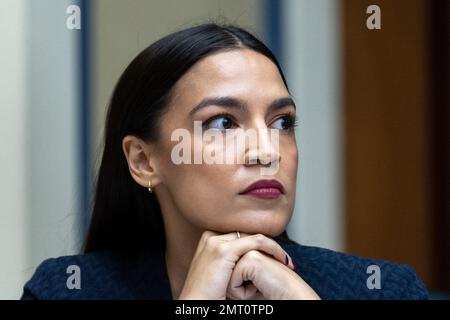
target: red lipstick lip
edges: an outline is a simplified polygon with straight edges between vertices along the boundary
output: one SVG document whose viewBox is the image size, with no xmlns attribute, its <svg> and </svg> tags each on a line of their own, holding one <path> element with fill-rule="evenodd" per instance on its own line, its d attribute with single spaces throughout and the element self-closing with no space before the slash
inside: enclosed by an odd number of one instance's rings
<svg viewBox="0 0 450 320">
<path fill-rule="evenodd" d="M 243 191 L 238 194 L 246 194 L 259 189 L 278 189 L 280 194 L 284 194 L 284 188 L 282 184 L 276 180 L 258 180 L 250 185 Z"/>
</svg>

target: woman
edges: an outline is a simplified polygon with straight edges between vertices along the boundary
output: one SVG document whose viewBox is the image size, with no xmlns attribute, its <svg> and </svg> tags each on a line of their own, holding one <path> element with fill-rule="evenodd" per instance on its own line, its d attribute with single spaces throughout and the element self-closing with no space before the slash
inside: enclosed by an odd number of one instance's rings
<svg viewBox="0 0 450 320">
<path fill-rule="evenodd" d="M 171 34 L 149 46 L 132 61 L 121 77 L 114 91 L 107 115 L 104 152 L 98 176 L 92 219 L 83 255 L 45 260 L 24 288 L 24 299 L 358 299 L 427 299 L 426 290 L 414 271 L 407 266 L 352 256 L 319 248 L 302 246 L 289 239 L 285 230 L 294 208 L 298 153 L 294 133 L 296 107 L 290 95 L 282 70 L 270 50 L 250 33 L 238 27 L 205 24 Z M 375 266 L 377 274 L 369 272 Z"/>
</svg>

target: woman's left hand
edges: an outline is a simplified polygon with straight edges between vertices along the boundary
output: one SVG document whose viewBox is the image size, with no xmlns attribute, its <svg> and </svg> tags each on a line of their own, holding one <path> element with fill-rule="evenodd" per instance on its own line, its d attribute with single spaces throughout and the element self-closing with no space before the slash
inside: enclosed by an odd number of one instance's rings
<svg viewBox="0 0 450 320">
<path fill-rule="evenodd" d="M 251 250 L 241 257 L 234 268 L 227 290 L 227 296 L 229 299 L 250 300 L 264 299 L 273 300 L 320 300 L 320 298 L 312 288 L 293 270 L 268 255 L 256 250 Z M 242 285 L 244 281 L 250 281 L 253 283 L 247 286 Z"/>
</svg>

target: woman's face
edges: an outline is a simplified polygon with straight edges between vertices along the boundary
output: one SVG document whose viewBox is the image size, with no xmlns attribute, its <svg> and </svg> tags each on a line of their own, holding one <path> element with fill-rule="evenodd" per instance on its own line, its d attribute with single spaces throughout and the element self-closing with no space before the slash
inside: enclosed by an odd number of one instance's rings
<svg viewBox="0 0 450 320">
<path fill-rule="evenodd" d="M 176 83 L 173 97 L 161 121 L 161 132 L 156 158 L 159 183 L 154 189 L 163 211 L 171 207 L 187 221 L 199 229 L 226 233 L 238 230 L 247 233 L 261 233 L 274 237 L 283 232 L 291 217 L 294 206 L 298 155 L 294 131 L 295 107 L 289 98 L 289 94 L 275 65 L 263 55 L 247 48 L 216 53 L 199 61 Z M 173 132 L 189 133 L 190 143 L 188 152 L 191 156 L 191 163 L 176 164 L 173 157 L 181 154 L 177 148 L 189 140 L 173 139 Z M 241 194 L 249 185 L 261 179 L 278 181 L 284 189 L 266 187 L 246 194 Z M 236 137 L 242 137 L 248 129 L 257 135 L 257 146 L 248 142 L 244 144 Z M 201 108 L 194 108 L 209 98 L 222 98 L 210 104 L 204 102 Z M 203 155 L 216 156 L 216 163 L 206 162 Z M 202 134 L 194 130 L 194 121 L 202 121 L 196 130 L 201 128 Z M 224 163 L 219 160 L 225 154 L 233 157 Z M 194 154 L 201 155 L 200 163 L 194 164 Z M 204 134 L 207 129 L 214 137 L 207 138 Z M 258 158 L 266 159 L 264 163 L 257 162 Z M 236 145 L 229 144 L 232 139 Z"/>
</svg>

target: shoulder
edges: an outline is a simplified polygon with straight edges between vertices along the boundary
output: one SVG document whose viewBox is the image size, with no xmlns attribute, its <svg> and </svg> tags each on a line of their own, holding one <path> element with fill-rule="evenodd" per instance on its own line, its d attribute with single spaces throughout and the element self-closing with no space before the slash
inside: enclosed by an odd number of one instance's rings
<svg viewBox="0 0 450 320">
<path fill-rule="evenodd" d="M 318 247 L 300 245 L 291 243 L 283 245 L 294 261 L 297 273 L 324 299 L 428 299 L 428 293 L 424 285 L 413 269 L 407 265 L 394 263 L 388 261 L 356 256 Z"/>
<path fill-rule="evenodd" d="M 39 265 L 30 280 L 25 284 L 22 299 L 111 299 L 158 298 L 151 295 L 153 291 L 149 292 L 148 287 L 153 282 L 153 285 L 158 285 L 158 281 L 153 281 L 156 278 L 162 279 L 158 258 L 153 255 L 126 255 L 115 252 L 96 252 L 84 254 L 58 257 L 45 260 Z"/>
<path fill-rule="evenodd" d="M 108 252 L 92 253 L 54 258 L 47 259 L 38 266 L 31 279 L 25 284 L 22 299 L 57 299 L 84 298 L 88 299 L 92 296 L 97 295 L 104 295 L 106 289 L 104 284 L 109 284 L 115 278 L 117 271 L 120 266 L 121 260 L 113 254 Z"/>
</svg>

